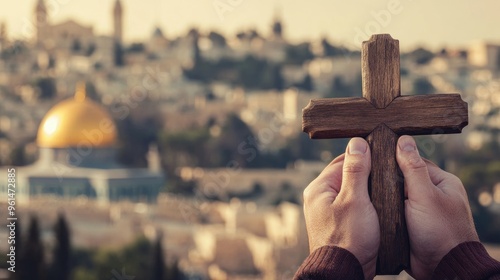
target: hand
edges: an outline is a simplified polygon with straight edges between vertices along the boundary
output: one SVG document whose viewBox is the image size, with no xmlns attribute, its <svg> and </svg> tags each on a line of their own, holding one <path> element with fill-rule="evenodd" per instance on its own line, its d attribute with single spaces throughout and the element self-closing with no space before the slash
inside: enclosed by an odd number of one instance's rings
<svg viewBox="0 0 500 280">
<path fill-rule="evenodd" d="M 460 180 L 455 176 L 442 170 L 431 162 L 420 157 L 414 139 L 409 136 L 401 136 L 398 142 L 396 157 L 405 179 L 405 193 L 408 198 L 405 202 L 405 211 L 410 243 L 411 275 L 417 279 L 430 279 L 434 270 L 443 257 L 452 249 L 461 243 L 468 241 L 479 241 L 474 225 L 468 201 L 466 192 Z"/>
<path fill-rule="evenodd" d="M 378 217 L 374 207 L 370 200 L 368 192 L 368 179 L 371 167 L 371 158 L 368 143 L 360 138 L 352 138 L 346 150 L 346 153 L 333 160 L 322 172 L 304 191 L 304 211 L 311 253 L 322 246 L 333 245 L 349 250 L 358 259 L 362 266 L 365 278 L 371 279 L 375 276 L 376 262 L 380 239 L 380 231 Z"/>
</svg>

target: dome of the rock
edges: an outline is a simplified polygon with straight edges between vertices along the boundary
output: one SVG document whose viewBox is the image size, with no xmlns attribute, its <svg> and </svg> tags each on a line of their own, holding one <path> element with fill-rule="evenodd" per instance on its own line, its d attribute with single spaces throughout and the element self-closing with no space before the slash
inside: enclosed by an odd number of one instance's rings
<svg viewBox="0 0 500 280">
<path fill-rule="evenodd" d="M 116 143 L 117 139 L 117 130 L 114 121 L 105 108 L 86 97 L 85 88 L 83 85 L 78 87 L 74 98 L 67 99 L 57 104 L 51 108 L 42 121 L 37 134 L 37 145 L 44 148 L 56 148 L 83 147 L 88 148 L 89 146 L 101 148 L 110 147 Z"/>
</svg>

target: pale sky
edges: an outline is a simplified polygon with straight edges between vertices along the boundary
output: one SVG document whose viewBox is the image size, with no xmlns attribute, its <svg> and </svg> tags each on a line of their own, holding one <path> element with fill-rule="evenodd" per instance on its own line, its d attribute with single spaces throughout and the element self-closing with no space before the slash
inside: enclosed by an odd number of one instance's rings
<svg viewBox="0 0 500 280">
<path fill-rule="evenodd" d="M 180 0 L 122 0 L 124 8 L 125 40 L 129 42 L 148 38 L 156 25 L 160 26 L 168 38 L 184 34 L 192 27 L 197 27 L 202 31 L 215 30 L 231 36 L 239 31 L 254 27 L 263 35 L 269 35 L 272 20 L 278 9 L 284 22 L 286 38 L 296 42 L 304 40 L 317 39 L 325 36 L 333 42 L 360 49 L 360 41 L 368 39 L 370 33 L 390 33 L 393 38 L 399 39 L 402 49 L 412 48 L 418 45 L 434 48 L 445 46 L 466 46 L 473 41 L 482 40 L 500 42 L 500 1 L 495 0 L 350 0 Z M 51 21 L 55 23 L 72 18 L 86 25 L 92 25 L 97 34 L 110 34 L 112 23 L 111 13 L 115 0 L 45 0 L 51 13 Z M 0 0 L 0 21 L 6 21 L 9 35 L 13 37 L 25 37 L 29 35 L 33 11 L 36 0 Z M 217 12 L 216 7 L 225 7 L 229 10 Z"/>
</svg>

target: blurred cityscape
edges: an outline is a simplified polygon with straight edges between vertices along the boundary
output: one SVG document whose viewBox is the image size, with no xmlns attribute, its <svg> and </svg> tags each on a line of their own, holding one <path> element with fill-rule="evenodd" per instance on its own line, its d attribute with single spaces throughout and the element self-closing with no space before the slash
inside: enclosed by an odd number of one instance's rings
<svg viewBox="0 0 500 280">
<path fill-rule="evenodd" d="M 44 0 L 37 0 L 33 10 L 34 37 L 10 38 L 8 26 L 0 20 L 0 162 L 3 171 L 15 167 L 17 188 L 15 193 L 18 249 L 17 279 L 290 279 L 308 254 L 307 238 L 302 213 L 302 191 L 332 159 L 344 151 L 347 140 L 311 140 L 301 130 L 301 111 L 311 99 L 326 97 L 361 97 L 360 53 L 328 38 L 299 43 L 286 40 L 286 26 L 278 12 L 264 35 L 251 28 L 236 34 L 201 32 L 194 28 L 181 37 L 167 38 L 160 27 L 154 28 L 148 40 L 130 43 L 123 40 L 123 14 L 127 7 L 119 0 L 107 8 L 114 27 L 112 34 L 96 34 L 93 28 L 74 20 L 54 22 Z M 419 47 L 401 54 L 401 72 L 402 94 L 460 93 L 469 106 L 469 124 L 460 135 L 436 135 L 416 137 L 422 155 L 460 177 L 467 189 L 478 232 L 495 259 L 500 257 L 500 210 L 500 39 L 496 42 L 475 42 L 464 48 L 446 48 L 436 51 Z M 6 179 L 0 185 L 0 217 L 7 221 L 9 188 Z M 0 248 L 4 279 L 13 276 L 7 272 L 9 243 L 1 241 Z M 5 227 L 0 230 L 0 240 L 7 240 L 10 231 Z"/>
</svg>

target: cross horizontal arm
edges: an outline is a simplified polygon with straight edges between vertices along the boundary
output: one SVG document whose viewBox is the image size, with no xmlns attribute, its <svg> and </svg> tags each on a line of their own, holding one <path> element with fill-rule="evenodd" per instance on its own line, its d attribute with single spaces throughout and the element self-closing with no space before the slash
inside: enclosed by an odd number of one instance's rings
<svg viewBox="0 0 500 280">
<path fill-rule="evenodd" d="M 462 100 L 459 94 L 434 94 L 430 95 L 402 96 L 396 98 L 385 108 L 379 109 L 363 98 L 316 99 L 311 101 L 307 107 L 303 109 L 303 131 L 309 134 L 311 138 L 320 139 L 358 137 L 366 137 L 379 125 L 383 123 L 399 135 L 407 134 L 412 135 L 449 133 L 459 133 L 468 123 L 468 116 L 467 103 Z"/>
</svg>

